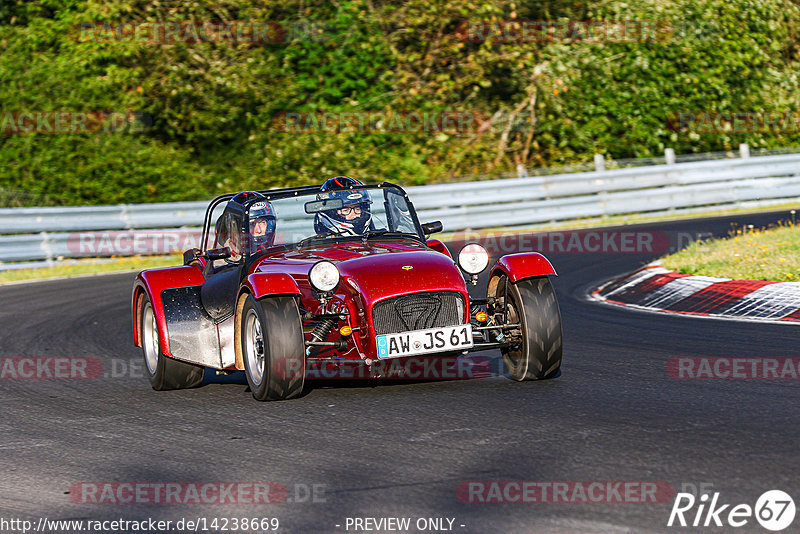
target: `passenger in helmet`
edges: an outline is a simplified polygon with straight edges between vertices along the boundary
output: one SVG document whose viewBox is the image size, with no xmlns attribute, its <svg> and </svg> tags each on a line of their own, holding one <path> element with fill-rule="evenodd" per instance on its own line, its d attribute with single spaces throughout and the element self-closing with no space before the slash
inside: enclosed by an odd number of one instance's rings
<svg viewBox="0 0 800 534">
<path fill-rule="evenodd" d="M 276 219 L 274 210 L 270 202 L 266 201 L 260 201 L 251 205 L 249 211 L 249 232 L 251 243 L 251 254 L 265 250 L 273 244 L 275 237 Z"/>
<path fill-rule="evenodd" d="M 361 182 L 349 177 L 340 176 L 328 180 L 321 186 L 321 192 L 317 195 L 318 200 L 334 199 L 338 198 L 343 201 L 343 206 L 338 209 L 331 209 L 315 214 L 315 230 L 318 235 L 362 235 L 374 228 L 370 210 L 371 199 L 368 192 L 350 189 L 354 186 L 365 185 Z"/>
</svg>

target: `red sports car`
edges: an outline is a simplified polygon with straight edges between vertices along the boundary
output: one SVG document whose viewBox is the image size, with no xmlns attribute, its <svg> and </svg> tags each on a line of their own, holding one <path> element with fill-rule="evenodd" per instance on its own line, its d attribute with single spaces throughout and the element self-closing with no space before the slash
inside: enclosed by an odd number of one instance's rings
<svg viewBox="0 0 800 534">
<path fill-rule="evenodd" d="M 212 200 L 206 212 L 201 248 L 184 252 L 185 266 L 142 271 L 135 280 L 132 297 L 134 343 L 142 348 L 150 383 L 157 390 L 193 387 L 201 384 L 206 367 L 224 373 L 244 370 L 253 396 L 259 400 L 287 399 L 301 395 L 309 370 L 357 364 L 368 369 L 389 359 L 449 357 L 499 347 L 510 377 L 518 381 L 556 377 L 562 358 L 561 317 L 549 276 L 557 274 L 546 258 L 535 252 L 511 254 L 499 258 L 490 269 L 486 299 L 470 299 L 467 289 L 488 266 L 488 253 L 478 244 L 466 244 L 455 261 L 442 242 L 426 236 L 442 230 L 441 222 L 420 224 L 411 201 L 401 187 L 388 183 L 370 186 L 346 177 L 337 177 L 317 186 L 224 195 Z"/>
</svg>

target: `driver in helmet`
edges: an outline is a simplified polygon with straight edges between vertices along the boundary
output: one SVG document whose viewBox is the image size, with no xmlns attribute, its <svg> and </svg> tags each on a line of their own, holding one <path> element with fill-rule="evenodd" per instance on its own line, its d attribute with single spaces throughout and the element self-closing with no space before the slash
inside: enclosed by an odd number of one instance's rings
<svg viewBox="0 0 800 534">
<path fill-rule="evenodd" d="M 370 210 L 371 199 L 368 192 L 350 189 L 351 187 L 365 185 L 361 182 L 349 177 L 340 176 L 326 180 L 322 186 L 317 198 L 321 200 L 340 198 L 343 202 L 342 208 L 332 209 L 315 214 L 315 230 L 318 235 L 348 235 L 361 236 L 374 228 Z"/>
<path fill-rule="evenodd" d="M 249 211 L 249 232 L 251 243 L 251 255 L 262 251 L 272 246 L 275 238 L 276 219 L 274 210 L 270 202 L 266 201 L 260 201 L 251 205 Z"/>
</svg>

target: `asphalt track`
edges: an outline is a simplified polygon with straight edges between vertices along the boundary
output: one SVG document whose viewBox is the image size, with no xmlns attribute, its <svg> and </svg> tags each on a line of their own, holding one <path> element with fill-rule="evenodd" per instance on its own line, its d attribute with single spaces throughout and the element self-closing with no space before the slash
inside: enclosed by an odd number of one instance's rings
<svg viewBox="0 0 800 534">
<path fill-rule="evenodd" d="M 475 480 L 579 481 L 665 481 L 677 491 L 685 484 L 712 484 L 722 503 L 754 503 L 765 490 L 780 489 L 800 499 L 800 391 L 797 380 L 675 380 L 666 375 L 666 361 L 678 356 L 799 357 L 797 326 L 706 320 L 626 310 L 586 301 L 585 292 L 608 278 L 634 269 L 660 254 L 553 254 L 549 255 L 560 275 L 554 281 L 564 318 L 565 348 L 562 377 L 544 382 L 516 383 L 499 376 L 473 380 L 314 388 L 298 401 L 256 403 L 242 382 L 210 384 L 194 390 L 154 393 L 138 368 L 123 368 L 142 357 L 132 344 L 129 303 L 132 273 L 0 287 L 0 357 L 90 356 L 102 359 L 110 376 L 85 380 L 0 380 L 0 518 L 96 519 L 278 517 L 284 533 L 344 532 L 347 517 L 453 517 L 455 533 L 594 532 L 664 532 L 673 500 L 654 504 L 616 503 L 501 504 L 463 503 L 455 495 L 460 482 Z M 290 501 L 308 485 L 325 485 L 324 502 L 287 502 L 271 505 L 228 505 L 76 504 L 68 493 L 75 482 L 116 482 L 278 481 L 288 488 Z M 637 230 L 724 234 L 732 223 L 761 225 L 777 220 L 778 213 L 642 225 Z M 765 532 L 752 520 L 737 532 Z M 800 530 L 800 517 L 787 532 Z"/>
</svg>

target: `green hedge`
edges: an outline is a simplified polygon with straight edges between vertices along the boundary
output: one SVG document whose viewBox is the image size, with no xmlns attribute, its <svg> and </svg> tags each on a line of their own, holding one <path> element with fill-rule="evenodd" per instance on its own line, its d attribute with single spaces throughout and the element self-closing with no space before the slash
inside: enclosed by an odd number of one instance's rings
<svg viewBox="0 0 800 534">
<path fill-rule="evenodd" d="M 797 54 L 799 10 L 790 0 L 698 0 L 583 3 L 556 0 L 518 4 L 497 0 L 341 0 L 335 4 L 315 1 L 228 1 L 158 2 L 151 0 L 126 0 L 112 3 L 89 0 L 11 0 L 0 5 L 0 112 L 79 111 L 133 113 L 145 118 L 145 129 L 86 133 L 0 133 L 0 190 L 24 191 L 39 203 L 76 204 L 161 201 L 204 198 L 226 191 L 314 183 L 332 175 L 349 174 L 368 181 L 391 180 L 407 184 L 442 182 L 464 174 L 495 174 L 515 169 L 518 164 L 534 167 L 588 161 L 596 152 L 615 158 L 656 156 L 669 146 L 681 153 L 730 149 L 745 141 L 756 149 L 794 145 L 800 138 L 795 132 L 701 133 L 674 131 L 671 120 L 680 112 L 797 111 Z M 154 43 L 112 40 L 87 42 L 81 23 L 216 21 L 269 21 L 288 30 L 280 42 Z M 278 127 L 285 112 L 317 117 L 319 113 L 457 113 L 475 118 L 474 128 L 459 132 L 283 131 Z M 541 21 L 643 21 L 657 29 L 656 39 L 505 41 L 496 35 L 482 41 L 464 38 L 470 23 Z"/>
</svg>

